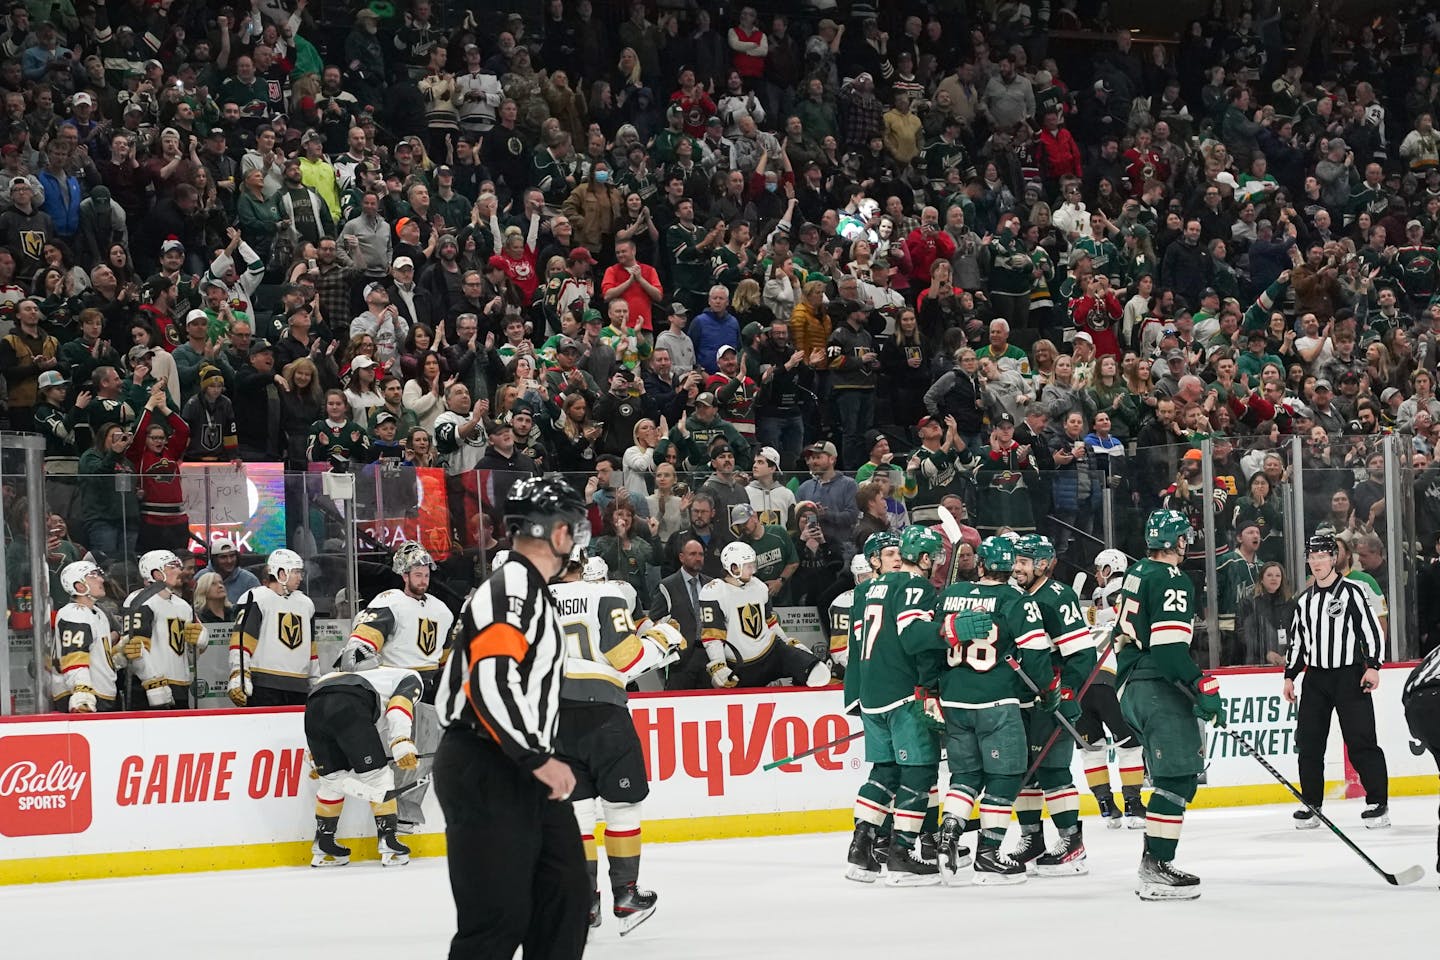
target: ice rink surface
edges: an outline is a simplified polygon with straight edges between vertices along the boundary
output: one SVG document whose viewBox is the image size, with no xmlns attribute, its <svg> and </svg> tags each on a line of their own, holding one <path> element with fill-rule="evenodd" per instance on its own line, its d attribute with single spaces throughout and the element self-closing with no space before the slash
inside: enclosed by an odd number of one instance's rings
<svg viewBox="0 0 1440 960">
<path fill-rule="evenodd" d="M 1360 801 L 1328 803 L 1325 812 L 1387 871 L 1421 864 L 1427 875 L 1413 887 L 1391 888 L 1325 828 L 1296 832 L 1288 805 L 1197 811 L 1187 819 L 1177 865 L 1202 877 L 1202 898 L 1188 903 L 1142 903 L 1132 893 L 1143 831 L 1107 830 L 1092 820 L 1087 825 L 1088 876 L 1030 881 L 1014 887 L 889 888 L 850 882 L 842 877 L 848 834 L 829 834 L 645 846 L 641 884 L 660 893 L 656 915 L 622 940 L 618 935 L 602 873 L 606 915 L 585 956 L 634 960 L 810 960 L 977 956 L 977 948 L 1003 955 L 1096 955 L 1245 960 L 1259 955 L 1317 960 L 1361 956 L 1387 958 L 1433 957 L 1440 939 L 1440 891 L 1436 875 L 1436 799 L 1424 796 L 1393 802 L 1391 829 L 1371 831 L 1359 826 Z M 445 957 L 454 914 L 443 860 L 427 859 L 389 870 L 372 861 L 331 869 L 290 868 L 75 882 L 0 889 L 0 939 L 7 957 L 48 957 L 63 943 L 112 960 L 181 952 L 198 960 L 341 957 L 347 960 Z M 157 913 L 164 918 L 159 939 L 141 933 L 141 918 Z"/>
</svg>

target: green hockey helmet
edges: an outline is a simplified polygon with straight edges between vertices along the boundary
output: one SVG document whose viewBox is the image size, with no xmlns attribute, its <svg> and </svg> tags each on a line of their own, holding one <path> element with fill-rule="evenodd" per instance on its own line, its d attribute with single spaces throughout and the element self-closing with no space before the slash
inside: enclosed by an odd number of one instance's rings
<svg viewBox="0 0 1440 960">
<path fill-rule="evenodd" d="M 940 536 L 930 528 L 918 525 L 910 525 L 904 529 L 900 537 L 899 547 L 902 560 L 916 564 L 922 555 L 929 555 L 933 560 L 943 552 L 943 542 Z"/>
<path fill-rule="evenodd" d="M 977 551 L 977 560 L 989 572 L 1009 572 L 1013 570 L 1016 553 L 1015 541 L 1003 536 L 991 536 L 983 539 Z"/>
<path fill-rule="evenodd" d="M 864 543 L 862 553 L 867 560 L 879 557 L 884 550 L 890 547 L 901 547 L 901 538 L 891 531 L 881 531 L 870 535 Z"/>
<path fill-rule="evenodd" d="M 1030 534 L 1021 537 L 1014 544 L 1014 552 L 1016 556 L 1025 557 L 1035 561 L 1055 559 L 1056 554 L 1055 549 L 1049 538 L 1042 535 Z"/>
<path fill-rule="evenodd" d="M 1189 538 L 1192 533 L 1191 524 L 1184 514 L 1172 509 L 1159 509 L 1150 513 L 1146 520 L 1144 533 L 1147 550 L 1177 549 L 1182 538 Z"/>
</svg>

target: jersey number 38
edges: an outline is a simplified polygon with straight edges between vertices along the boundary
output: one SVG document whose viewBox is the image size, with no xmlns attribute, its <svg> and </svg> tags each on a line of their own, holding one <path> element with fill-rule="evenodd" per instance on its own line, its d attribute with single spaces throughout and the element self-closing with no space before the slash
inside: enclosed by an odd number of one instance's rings
<svg viewBox="0 0 1440 960">
<path fill-rule="evenodd" d="M 982 636 L 960 641 L 955 645 L 949 647 L 946 654 L 947 663 L 952 667 L 966 666 L 975 672 L 984 673 L 994 668 L 998 661 L 997 649 L 998 635 L 996 628 L 992 626 L 988 633 Z"/>
</svg>

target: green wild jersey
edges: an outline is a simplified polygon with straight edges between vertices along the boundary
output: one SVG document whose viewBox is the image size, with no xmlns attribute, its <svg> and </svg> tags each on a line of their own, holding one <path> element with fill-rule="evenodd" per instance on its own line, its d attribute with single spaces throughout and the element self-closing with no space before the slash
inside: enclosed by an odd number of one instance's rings
<svg viewBox="0 0 1440 960">
<path fill-rule="evenodd" d="M 863 613 L 860 605 L 863 601 L 864 583 L 852 590 L 847 591 L 832 601 L 829 612 L 829 644 L 833 659 L 838 651 L 845 651 L 843 687 L 843 697 L 847 713 L 859 703 L 861 695 L 862 662 L 859 651 L 861 643 L 856 630 L 851 628 L 862 619 Z"/>
<path fill-rule="evenodd" d="M 945 652 L 935 639 L 935 590 L 926 578 L 899 570 L 868 581 L 858 593 L 855 608 L 859 647 L 850 658 L 849 665 L 861 664 L 860 702 L 863 713 L 884 713 L 913 700 L 916 686 L 935 689 L 945 662 Z"/>
<path fill-rule="evenodd" d="M 1018 658 L 1024 671 L 1042 690 L 1050 684 L 1053 673 L 1050 643 L 1045 631 L 1040 606 L 1011 585 L 970 582 L 951 585 L 939 597 L 940 628 L 937 643 L 944 648 L 947 666 L 939 682 L 942 706 L 973 709 L 1009 703 L 1029 703 L 1034 697 L 1006 662 L 1006 658 Z M 956 636 L 951 615 L 967 610 L 976 610 L 991 615 L 990 631 L 982 636 Z"/>
<path fill-rule="evenodd" d="M 1125 576 L 1118 602 L 1116 642 L 1123 644 L 1117 657 L 1120 677 L 1132 679 L 1157 678 L 1190 682 L 1202 673 L 1189 657 L 1195 609 L 1194 590 L 1189 577 L 1174 564 L 1146 558 L 1131 566 Z"/>
<path fill-rule="evenodd" d="M 1095 642 L 1085 618 L 1077 596 L 1071 586 L 1050 577 L 1027 597 L 1038 604 L 1045 630 L 1060 657 L 1061 683 L 1077 694 L 1095 666 L 1096 661 Z"/>
</svg>

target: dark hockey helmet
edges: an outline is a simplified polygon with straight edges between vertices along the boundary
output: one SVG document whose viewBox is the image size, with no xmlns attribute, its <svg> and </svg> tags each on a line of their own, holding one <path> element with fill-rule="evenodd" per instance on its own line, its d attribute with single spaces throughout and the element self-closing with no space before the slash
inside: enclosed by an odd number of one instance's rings
<svg viewBox="0 0 1440 960">
<path fill-rule="evenodd" d="M 1014 554 L 1033 560 L 1047 560 L 1054 559 L 1056 555 L 1054 547 L 1049 538 L 1042 535 L 1030 534 L 1019 537 L 1014 544 Z"/>
<path fill-rule="evenodd" d="M 1334 555 L 1338 554 L 1338 545 L 1336 537 L 1327 533 L 1316 533 L 1308 538 L 1306 544 L 1306 555 L 1314 553 L 1325 553 Z"/>
<path fill-rule="evenodd" d="M 504 507 L 505 525 L 511 537 L 519 536 L 548 540 L 555 523 L 565 523 L 570 525 L 577 550 L 584 550 L 590 542 L 590 529 L 585 501 L 568 482 L 558 475 L 551 475 L 523 479 L 512 485 L 507 494 Z"/>
<path fill-rule="evenodd" d="M 862 552 L 865 559 L 872 559 L 879 556 L 886 549 L 890 547 L 899 547 L 901 542 L 900 537 L 891 531 L 880 531 L 870 535 L 864 542 Z"/>
<path fill-rule="evenodd" d="M 1016 544 L 1007 536 L 990 536 L 983 539 L 977 551 L 977 561 L 990 573 L 1004 573 L 1013 571 L 1016 553 Z"/>
</svg>

